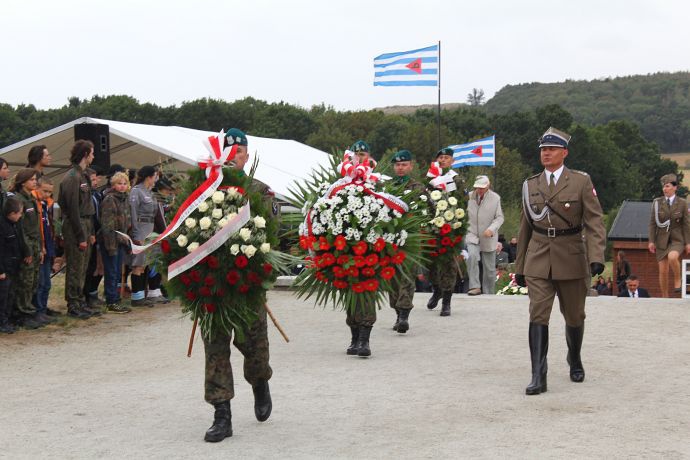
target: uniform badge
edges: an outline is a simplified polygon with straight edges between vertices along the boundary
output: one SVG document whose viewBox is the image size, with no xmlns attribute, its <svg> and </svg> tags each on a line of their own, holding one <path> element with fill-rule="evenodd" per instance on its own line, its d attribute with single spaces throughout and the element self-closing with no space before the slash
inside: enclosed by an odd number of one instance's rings
<svg viewBox="0 0 690 460">
<path fill-rule="evenodd" d="M 566 202 L 564 205 L 565 208 L 568 209 L 569 209 L 571 205 L 569 205 L 571 204 Z"/>
</svg>

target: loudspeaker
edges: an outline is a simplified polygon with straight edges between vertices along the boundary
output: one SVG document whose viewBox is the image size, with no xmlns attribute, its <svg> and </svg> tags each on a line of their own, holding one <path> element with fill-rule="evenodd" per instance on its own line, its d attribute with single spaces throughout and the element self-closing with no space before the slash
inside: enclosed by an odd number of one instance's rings
<svg viewBox="0 0 690 460">
<path fill-rule="evenodd" d="M 110 149 L 109 126 L 104 124 L 85 124 L 74 124 L 74 137 L 75 141 L 80 139 L 89 140 L 94 144 L 94 159 L 91 166 L 96 166 L 101 169 L 101 174 L 106 174 L 110 167 Z"/>
</svg>

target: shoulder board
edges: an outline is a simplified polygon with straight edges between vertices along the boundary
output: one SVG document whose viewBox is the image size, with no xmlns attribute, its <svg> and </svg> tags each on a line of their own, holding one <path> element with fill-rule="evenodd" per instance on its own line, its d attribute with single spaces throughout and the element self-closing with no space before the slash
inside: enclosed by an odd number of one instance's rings
<svg viewBox="0 0 690 460">
<path fill-rule="evenodd" d="M 581 174 L 579 175 L 589 176 L 587 172 L 576 170 L 571 169 L 569 170 L 573 173 Z"/>
<path fill-rule="evenodd" d="M 534 174 L 534 175 L 527 178 L 526 180 L 529 180 L 527 181 L 534 179 L 538 177 L 542 174 L 542 172 L 538 172 L 540 173 Z"/>
</svg>

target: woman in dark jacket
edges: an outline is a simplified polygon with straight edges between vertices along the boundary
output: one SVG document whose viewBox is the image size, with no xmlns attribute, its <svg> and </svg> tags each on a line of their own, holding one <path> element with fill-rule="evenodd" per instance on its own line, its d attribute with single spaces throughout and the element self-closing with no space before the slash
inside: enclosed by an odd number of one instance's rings
<svg viewBox="0 0 690 460">
<path fill-rule="evenodd" d="M 141 246 L 154 229 L 154 221 L 158 206 L 157 201 L 152 191 L 158 177 L 156 169 L 152 166 L 143 166 L 137 173 L 137 184 L 132 188 L 129 198 L 132 224 L 131 236 L 133 243 Z M 132 287 L 131 306 L 153 306 L 153 302 L 145 298 L 146 280 L 147 253 L 143 252 L 132 256 L 130 264 L 132 269 Z"/>
</svg>

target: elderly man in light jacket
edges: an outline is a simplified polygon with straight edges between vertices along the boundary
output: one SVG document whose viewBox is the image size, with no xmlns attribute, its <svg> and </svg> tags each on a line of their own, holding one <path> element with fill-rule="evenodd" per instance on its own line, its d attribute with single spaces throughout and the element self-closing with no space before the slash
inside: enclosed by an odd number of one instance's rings
<svg viewBox="0 0 690 460">
<path fill-rule="evenodd" d="M 474 191 L 469 193 L 468 210 L 469 227 L 465 238 L 468 254 L 467 264 L 469 277 L 469 288 L 468 295 L 494 294 L 496 279 L 496 251 L 498 240 L 498 231 L 504 221 L 499 195 L 490 189 L 490 182 L 487 176 L 481 175 L 476 178 L 474 185 Z M 478 262 L 482 262 L 483 279 L 480 285 Z"/>
</svg>

